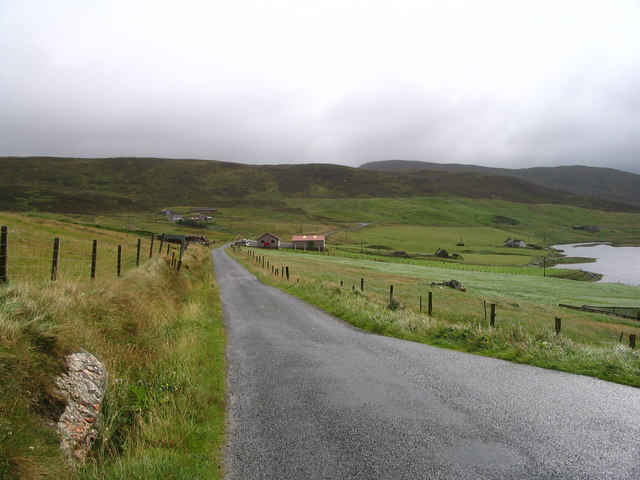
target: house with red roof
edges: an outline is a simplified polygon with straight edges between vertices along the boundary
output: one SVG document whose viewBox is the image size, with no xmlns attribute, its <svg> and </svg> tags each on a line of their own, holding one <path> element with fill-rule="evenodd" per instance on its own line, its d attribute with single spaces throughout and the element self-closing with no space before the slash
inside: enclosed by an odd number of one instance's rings
<svg viewBox="0 0 640 480">
<path fill-rule="evenodd" d="M 292 237 L 292 245 L 294 249 L 298 250 L 325 251 L 325 235 L 298 235 Z"/>
</svg>

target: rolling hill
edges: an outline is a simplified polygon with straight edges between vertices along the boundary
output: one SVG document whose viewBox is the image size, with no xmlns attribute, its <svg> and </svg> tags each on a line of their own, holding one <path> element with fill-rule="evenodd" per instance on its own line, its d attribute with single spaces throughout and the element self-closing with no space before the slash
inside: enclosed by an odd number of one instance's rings
<svg viewBox="0 0 640 480">
<path fill-rule="evenodd" d="M 549 188 L 574 193 L 579 195 L 596 197 L 619 203 L 623 203 L 640 207 L 640 175 L 609 168 L 580 166 L 540 167 L 516 169 L 495 168 L 461 164 L 442 164 L 430 162 L 399 160 L 382 161 L 365 163 L 360 168 L 370 171 L 405 173 L 424 170 L 464 174 L 466 173 L 509 176 Z"/>
<path fill-rule="evenodd" d="M 119 211 L 142 211 L 170 205 L 236 205 L 285 206 L 288 200 L 298 198 L 355 198 L 439 196 L 443 197 L 492 198 L 521 203 L 552 203 L 615 211 L 637 211 L 634 207 L 596 198 L 591 198 L 552 189 L 517 178 L 478 172 L 463 173 L 429 170 L 421 170 L 410 173 L 378 171 L 327 164 L 287 165 L 250 165 L 213 161 L 146 158 L 110 158 L 96 159 L 41 157 L 0 157 L 3 173 L 0 192 L 0 209 L 18 211 L 32 210 L 65 213 L 89 213 Z"/>
</svg>

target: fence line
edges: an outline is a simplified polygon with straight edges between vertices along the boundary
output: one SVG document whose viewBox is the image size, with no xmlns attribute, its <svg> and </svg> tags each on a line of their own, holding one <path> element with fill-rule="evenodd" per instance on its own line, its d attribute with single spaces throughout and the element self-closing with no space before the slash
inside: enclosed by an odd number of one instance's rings
<svg viewBox="0 0 640 480">
<path fill-rule="evenodd" d="M 45 238 L 42 233 L 2 226 L 0 230 L 0 284 L 15 281 L 54 281 L 62 279 L 87 280 L 96 278 L 119 277 L 126 271 L 137 267 L 155 256 L 168 257 L 170 248 L 173 252 L 172 267 L 179 271 L 182 263 L 182 259 L 187 243 L 183 241 L 180 245 L 168 244 L 167 253 L 153 251 L 154 239 L 161 237 L 151 233 L 147 237 L 127 238 L 104 238 L 99 232 L 95 235 L 88 234 L 83 238 Z"/>
</svg>

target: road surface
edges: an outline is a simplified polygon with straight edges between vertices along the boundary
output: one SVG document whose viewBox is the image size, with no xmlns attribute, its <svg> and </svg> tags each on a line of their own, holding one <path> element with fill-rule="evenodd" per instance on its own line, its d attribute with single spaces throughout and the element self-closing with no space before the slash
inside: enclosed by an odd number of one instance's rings
<svg viewBox="0 0 640 480">
<path fill-rule="evenodd" d="M 394 479 L 640 479 L 640 390 L 589 378 L 445 350 L 401 340 L 365 333 L 258 280 L 219 248 L 213 254 L 228 333 L 228 443 L 225 451 L 227 480 L 276 479 Z"/>
</svg>

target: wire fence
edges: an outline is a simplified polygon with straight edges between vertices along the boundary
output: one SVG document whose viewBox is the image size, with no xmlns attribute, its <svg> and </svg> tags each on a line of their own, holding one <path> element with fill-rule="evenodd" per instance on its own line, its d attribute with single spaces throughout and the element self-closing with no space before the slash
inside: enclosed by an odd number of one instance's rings
<svg viewBox="0 0 640 480">
<path fill-rule="evenodd" d="M 3 226 L 0 229 L 0 284 L 11 282 L 71 280 L 78 281 L 100 278 L 119 277 L 127 271 L 137 267 L 157 255 L 169 256 L 173 268 L 180 269 L 185 243 L 177 245 L 164 242 L 164 235 L 157 236 L 151 233 L 142 237 L 131 234 L 119 233 L 113 236 L 93 232 L 82 235 L 53 237 L 45 232 L 35 230 L 31 231 Z"/>
</svg>

